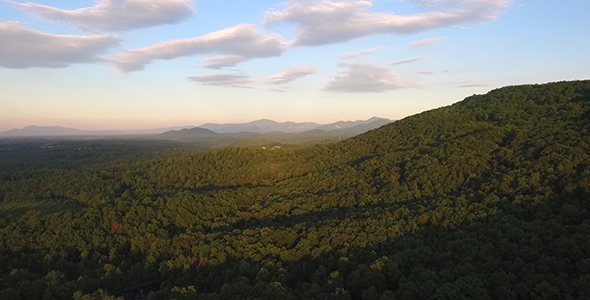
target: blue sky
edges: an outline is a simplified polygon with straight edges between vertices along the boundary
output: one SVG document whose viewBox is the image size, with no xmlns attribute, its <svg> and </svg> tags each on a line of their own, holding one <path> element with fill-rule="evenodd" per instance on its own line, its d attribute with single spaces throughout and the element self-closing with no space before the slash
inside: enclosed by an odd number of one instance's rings
<svg viewBox="0 0 590 300">
<path fill-rule="evenodd" d="M 366 119 L 375 116 L 398 119 L 423 111 L 451 104 L 470 95 L 509 85 L 590 78 L 589 0 L 373 0 L 216 1 L 210 0 L 75 0 L 25 2 L 17 0 L 0 2 L 0 131 L 31 125 L 56 125 L 86 129 L 133 129 L 202 124 L 208 122 L 242 122 L 265 118 L 281 121 L 311 121 L 326 123 L 342 120 Z"/>
</svg>

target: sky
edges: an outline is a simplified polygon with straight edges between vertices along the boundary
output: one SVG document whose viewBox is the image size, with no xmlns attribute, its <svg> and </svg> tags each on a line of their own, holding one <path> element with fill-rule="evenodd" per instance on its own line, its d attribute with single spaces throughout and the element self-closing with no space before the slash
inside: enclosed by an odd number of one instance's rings
<svg viewBox="0 0 590 300">
<path fill-rule="evenodd" d="M 366 119 L 375 116 L 396 119 L 454 103 L 474 94 L 482 94 L 502 86 L 590 78 L 589 0 L 250 0 L 37 0 L 33 2 L 0 0 L 0 131 L 32 125 L 71 127 L 90 130 L 139 129 L 250 121 L 265 118 L 280 121 L 331 123 L 336 121 Z"/>
</svg>

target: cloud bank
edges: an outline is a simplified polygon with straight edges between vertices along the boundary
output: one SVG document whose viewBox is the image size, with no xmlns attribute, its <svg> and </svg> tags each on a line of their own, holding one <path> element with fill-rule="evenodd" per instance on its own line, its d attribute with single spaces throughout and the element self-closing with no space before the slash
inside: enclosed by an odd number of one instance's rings
<svg viewBox="0 0 590 300">
<path fill-rule="evenodd" d="M 63 68 L 72 64 L 85 63 L 93 63 L 103 61 L 98 55 L 117 45 L 119 41 L 117 38 L 110 35 L 95 35 L 87 36 L 50 34 L 39 31 L 23 26 L 18 22 L 10 21 L 8 22 L 0 22 L 0 66 L 7 68 L 22 69 L 34 67 L 53 68 Z"/>
<path fill-rule="evenodd" d="M 317 72 L 317 67 L 313 66 L 299 66 L 295 67 L 290 67 L 284 72 L 277 74 L 269 76 L 265 79 L 265 83 L 276 84 L 285 84 L 305 76 L 311 75 Z"/>
<path fill-rule="evenodd" d="M 85 31 L 100 32 L 116 32 L 167 24 L 176 24 L 182 20 L 192 16 L 194 12 L 192 5 L 192 0 L 99 0 L 95 6 L 71 10 L 60 9 L 55 7 L 47 6 L 34 3 L 18 3 L 13 1 L 9 1 L 13 6 L 27 12 L 48 20 L 67 24 L 78 28 Z"/>
<path fill-rule="evenodd" d="M 111 63 L 117 68 L 125 72 L 137 71 L 142 69 L 154 60 L 166 60 L 199 54 L 216 54 L 240 56 L 245 60 L 255 58 L 279 56 L 293 45 L 288 41 L 278 34 L 267 34 L 259 30 L 257 26 L 250 24 L 242 24 L 234 27 L 210 33 L 201 37 L 173 40 L 137 49 L 128 50 L 124 52 L 111 57 Z M 227 57 L 223 58 L 219 57 L 212 59 L 217 60 L 217 64 L 214 63 L 214 67 L 220 67 L 224 64 L 229 65 Z M 233 56 L 234 61 L 238 60 Z"/>
<path fill-rule="evenodd" d="M 295 0 L 285 4 L 285 8 L 281 10 L 272 9 L 267 11 L 265 15 L 265 22 L 269 24 L 280 23 L 293 23 L 297 25 L 299 32 L 295 41 L 297 45 L 308 45 L 315 46 L 346 41 L 373 34 L 395 34 L 414 33 L 440 27 L 447 27 L 465 23 L 478 24 L 487 21 L 496 19 L 501 11 L 508 6 L 511 0 L 439 0 L 421 1 L 422 5 L 433 11 L 410 15 L 399 15 L 392 13 L 370 13 L 366 11 L 373 5 L 372 1 L 364 0 L 344 0 L 340 1 L 332 0 L 322 0 L 313 2 L 302 0 Z"/>
<path fill-rule="evenodd" d="M 341 63 L 339 66 L 347 69 L 339 73 L 328 83 L 324 90 L 328 91 L 366 93 L 373 92 L 381 92 L 414 86 L 412 84 L 405 81 L 388 66 L 380 63 Z"/>
</svg>

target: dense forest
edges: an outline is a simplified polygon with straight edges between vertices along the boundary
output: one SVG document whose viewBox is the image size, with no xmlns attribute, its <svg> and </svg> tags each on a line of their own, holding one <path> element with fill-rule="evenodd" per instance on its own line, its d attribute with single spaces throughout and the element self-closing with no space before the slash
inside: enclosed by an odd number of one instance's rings
<svg viewBox="0 0 590 300">
<path fill-rule="evenodd" d="M 590 299 L 590 80 L 500 88 L 483 95 L 475 95 L 453 105 L 418 114 L 340 142 L 299 148 L 263 149 L 259 147 L 237 147 L 119 159 L 106 159 L 73 167 L 37 159 L 15 161 L 0 151 L 0 299 L 355 299 L 370 300 L 419 299 Z"/>
</svg>

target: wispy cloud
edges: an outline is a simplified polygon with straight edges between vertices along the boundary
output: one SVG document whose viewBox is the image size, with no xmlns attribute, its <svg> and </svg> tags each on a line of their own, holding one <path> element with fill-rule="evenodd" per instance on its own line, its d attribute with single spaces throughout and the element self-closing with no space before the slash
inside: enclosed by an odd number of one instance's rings
<svg viewBox="0 0 590 300">
<path fill-rule="evenodd" d="M 352 59 L 359 58 L 359 57 L 375 53 L 383 50 L 387 48 L 385 47 L 375 47 L 377 48 L 373 48 L 365 49 L 357 51 L 345 53 L 340 56 L 340 59 L 346 60 L 347 59 Z"/>
<path fill-rule="evenodd" d="M 441 37 L 437 37 L 439 38 L 433 38 L 425 39 L 414 41 L 408 44 L 409 47 L 423 47 L 433 45 L 441 42 L 445 40 L 447 38 Z"/>
<path fill-rule="evenodd" d="M 193 15 L 194 11 L 192 4 L 193 0 L 100 0 L 94 6 L 72 10 L 67 10 L 49 6 L 33 3 L 20 3 L 12 1 L 8 1 L 15 7 L 48 20 L 68 24 L 86 31 L 101 32 L 110 32 L 123 31 L 160 25 L 165 24 L 174 24 Z"/>
<path fill-rule="evenodd" d="M 437 72 L 430 70 L 425 70 L 417 72 L 417 74 L 424 75 L 432 75 L 437 73 Z"/>
<path fill-rule="evenodd" d="M 216 69 L 220 69 L 226 67 L 232 67 L 236 65 L 241 62 L 245 61 L 247 59 L 243 56 L 239 55 L 219 55 L 215 56 L 212 56 L 205 58 L 205 61 L 209 63 L 208 64 L 201 66 L 205 68 Z"/>
<path fill-rule="evenodd" d="M 117 68 L 125 72 L 137 71 L 142 69 L 148 64 L 154 60 L 166 60 L 199 54 L 216 54 L 240 56 L 245 60 L 254 58 L 278 56 L 291 47 L 292 43 L 288 41 L 278 34 L 267 34 L 259 30 L 257 26 L 250 24 L 242 24 L 234 27 L 210 33 L 201 37 L 173 40 L 137 49 L 128 50 L 124 52 L 111 57 L 111 63 Z M 218 62 L 224 60 L 217 57 Z"/>
<path fill-rule="evenodd" d="M 110 35 L 92 35 L 88 36 L 51 34 L 39 31 L 23 26 L 18 22 L 10 21 L 8 22 L 0 22 L 0 66 L 7 68 L 12 68 L 21 69 L 33 67 L 54 68 L 61 68 L 66 67 L 72 64 L 101 62 L 103 60 L 98 56 L 118 44 L 119 39 Z"/>
<path fill-rule="evenodd" d="M 266 12 L 265 21 L 269 24 L 287 22 L 297 24 L 299 33 L 296 39 L 296 45 L 321 45 L 342 42 L 373 34 L 386 33 L 393 34 L 414 33 L 440 27 L 447 27 L 465 23 L 476 24 L 496 19 L 504 8 L 508 7 L 511 0 L 448 0 L 422 1 L 430 12 L 408 15 L 398 15 L 391 13 L 370 13 L 366 10 L 372 6 L 374 2 L 367 0 L 344 0 L 340 1 L 332 0 L 321 0 L 313 2 L 301 0 L 294 0 L 285 4 L 282 10 L 271 9 Z"/>
<path fill-rule="evenodd" d="M 317 72 L 317 67 L 313 66 L 299 66 L 295 67 L 290 67 L 284 72 L 277 74 L 269 76 L 265 79 L 265 83 L 276 84 L 285 84 L 305 76 L 311 75 Z"/>
<path fill-rule="evenodd" d="M 463 88 L 482 87 L 490 86 L 490 84 L 482 82 L 474 81 L 465 81 L 461 82 L 457 82 L 455 83 L 457 87 Z"/>
<path fill-rule="evenodd" d="M 245 75 L 227 74 L 206 74 L 208 75 L 190 77 L 186 78 L 190 81 L 201 85 L 216 86 L 223 87 L 246 88 L 251 88 L 252 81 L 249 76 Z"/>
<path fill-rule="evenodd" d="M 430 55 L 422 55 L 424 56 L 420 56 L 406 59 L 395 61 L 392 63 L 390 64 L 395 65 L 404 64 L 416 62 L 418 61 L 427 59 L 431 57 Z"/>
<path fill-rule="evenodd" d="M 338 73 L 326 86 L 325 90 L 329 91 L 344 92 L 360 93 L 381 92 L 414 86 L 416 85 L 404 80 L 387 65 L 380 63 L 342 63 L 338 66 L 345 68 L 346 70 Z"/>
<path fill-rule="evenodd" d="M 286 93 L 287 91 L 283 89 L 275 88 L 269 88 L 271 89 L 266 89 L 269 91 L 279 93 Z"/>
</svg>

